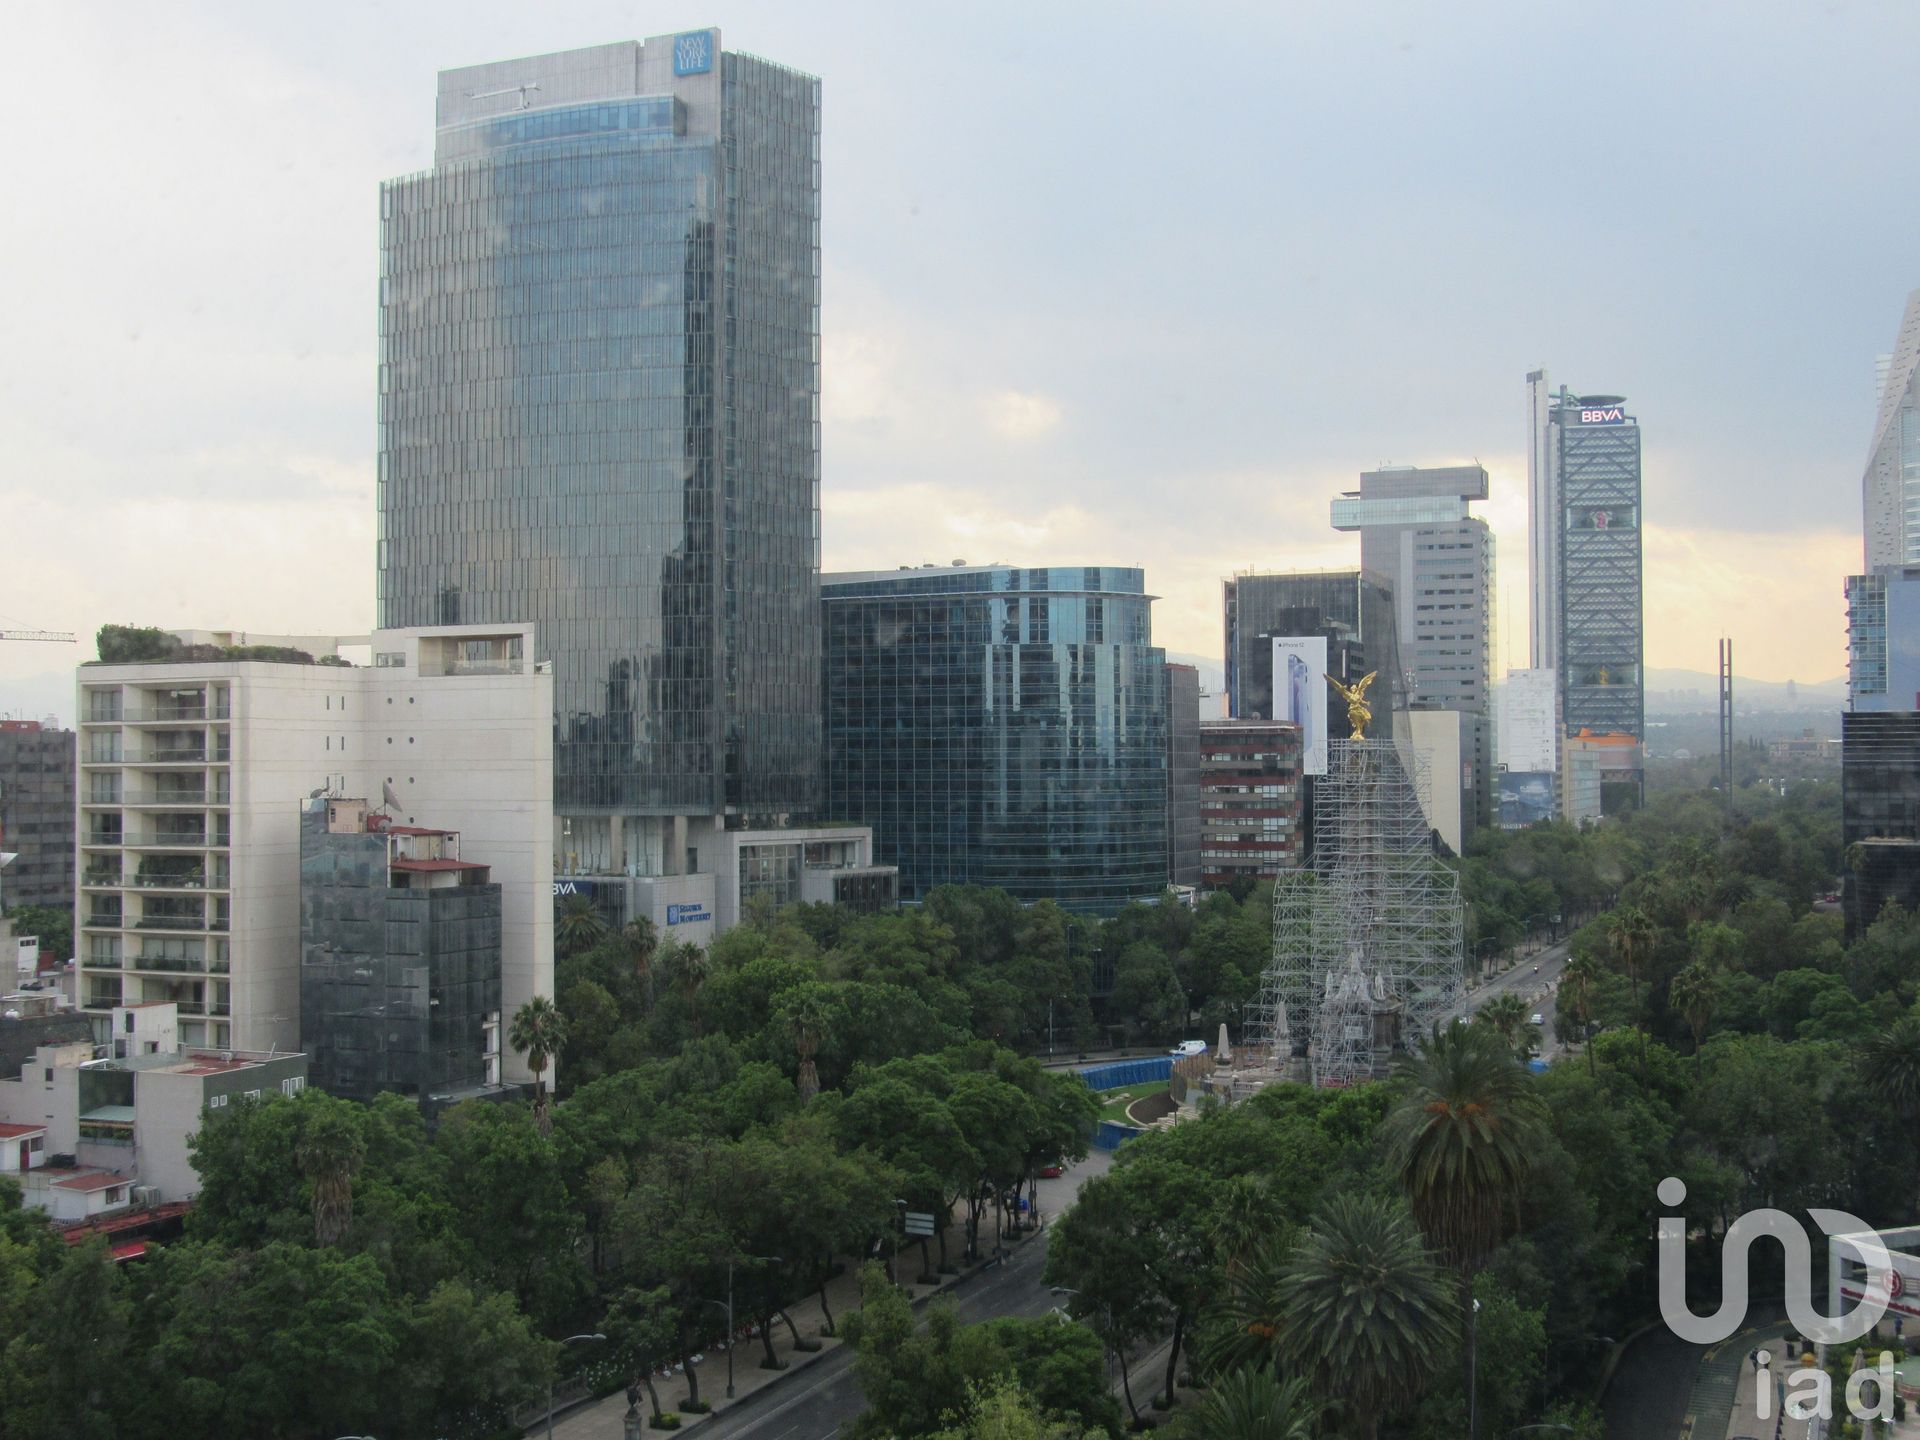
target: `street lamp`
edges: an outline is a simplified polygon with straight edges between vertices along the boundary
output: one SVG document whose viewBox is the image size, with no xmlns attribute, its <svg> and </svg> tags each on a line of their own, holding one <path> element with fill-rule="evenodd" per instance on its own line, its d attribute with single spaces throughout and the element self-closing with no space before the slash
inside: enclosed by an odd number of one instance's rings
<svg viewBox="0 0 1920 1440">
<path fill-rule="evenodd" d="M 723 1309 L 726 1319 L 727 1380 L 725 1393 L 727 1400 L 735 1399 L 734 1350 L 737 1338 L 734 1299 L 734 1273 L 737 1262 L 745 1261 L 784 1264 L 783 1257 L 748 1255 L 729 1257 L 727 1264 L 727 1297 L 725 1302 L 713 1299 L 702 1299 L 701 1303 L 707 1303 Z"/>
<path fill-rule="evenodd" d="M 1107 1357 L 1108 1383 L 1110 1387 L 1114 1356 L 1120 1355 L 1118 1342 L 1113 1336 L 1112 1311 L 1110 1303 L 1102 1302 L 1101 1308 L 1105 1324 L 1105 1330 L 1102 1334 L 1103 1352 Z M 1131 1394 L 1129 1374 L 1124 1364 L 1124 1356 L 1120 1356 L 1123 1363 L 1121 1371 L 1125 1393 L 1130 1412 L 1137 1420 L 1138 1416 Z M 1050 1287 L 1053 1295 L 1085 1296 L 1082 1291 L 1069 1287 Z"/>
<path fill-rule="evenodd" d="M 554 1381 L 550 1375 L 547 1391 L 547 1440 L 552 1440 L 554 1415 Z M 603 1333 L 594 1332 L 568 1336 L 559 1342 L 562 1346 L 589 1341 L 605 1341 L 606 1337 Z M 371 1440 L 371 1437 L 361 1437 L 361 1440 Z"/>
<path fill-rule="evenodd" d="M 899 1286 L 898 1275 L 899 1268 L 898 1263 L 901 1233 L 903 1233 L 905 1216 L 908 1208 L 908 1201 L 904 1199 L 896 1199 L 894 1203 L 897 1213 L 893 1237 L 893 1263 L 890 1278 L 897 1288 Z"/>
</svg>

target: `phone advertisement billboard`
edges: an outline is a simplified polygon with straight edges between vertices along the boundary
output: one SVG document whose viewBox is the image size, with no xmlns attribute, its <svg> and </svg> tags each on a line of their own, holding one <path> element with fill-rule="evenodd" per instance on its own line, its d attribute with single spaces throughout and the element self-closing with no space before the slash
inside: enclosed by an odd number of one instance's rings
<svg viewBox="0 0 1920 1440">
<path fill-rule="evenodd" d="M 1327 716 L 1328 697 L 1327 670 L 1327 642 L 1325 637 L 1273 637 L 1273 720 L 1299 725 L 1302 735 L 1303 774 L 1324 776 L 1327 772 L 1328 741 Z"/>
</svg>

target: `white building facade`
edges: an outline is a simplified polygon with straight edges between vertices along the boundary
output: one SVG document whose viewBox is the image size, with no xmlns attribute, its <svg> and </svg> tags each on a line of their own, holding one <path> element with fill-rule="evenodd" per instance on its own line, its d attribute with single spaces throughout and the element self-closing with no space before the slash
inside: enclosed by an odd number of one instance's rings
<svg viewBox="0 0 1920 1440">
<path fill-rule="evenodd" d="M 233 660 L 85 665 L 78 672 L 79 751 L 77 956 L 80 1006 L 100 1023 L 117 1006 L 169 1001 L 179 1007 L 181 1046 L 280 1052 L 297 1049 L 299 1033 L 299 861 L 301 804 L 325 793 L 386 798 L 393 820 L 461 830 L 503 886 L 503 1004 L 508 1015 L 535 993 L 552 995 L 552 676 L 536 663 L 532 627 L 474 625 L 388 630 L 323 649 L 315 660 L 334 661 L 343 644 L 371 645 L 372 665 Z M 509 1055 L 506 1074 L 521 1080 L 519 1057 Z"/>
</svg>

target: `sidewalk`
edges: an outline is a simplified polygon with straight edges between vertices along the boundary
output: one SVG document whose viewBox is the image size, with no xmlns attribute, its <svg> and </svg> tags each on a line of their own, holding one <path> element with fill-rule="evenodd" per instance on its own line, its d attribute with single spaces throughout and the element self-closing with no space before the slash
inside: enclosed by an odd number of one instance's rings
<svg viewBox="0 0 1920 1440">
<path fill-rule="evenodd" d="M 1710 1368 L 1724 1371 L 1728 1364 L 1738 1368 L 1737 1381 L 1732 1388 L 1731 1407 L 1724 1430 L 1713 1429 L 1701 1412 L 1696 1434 L 1710 1440 L 1722 1435 L 1725 1440 L 1744 1440 L 1744 1436 L 1767 1440 L 1778 1434 L 1782 1440 L 1807 1440 L 1811 1422 L 1785 1417 L 1782 1395 L 1787 1382 L 1797 1365 L 1797 1358 L 1788 1356 L 1779 1324 L 1760 1332 L 1745 1331 L 1712 1352 L 1702 1363 L 1701 1385 L 1706 1384 Z M 1756 1385 L 1764 1377 L 1774 1392 L 1767 1402 L 1766 1419 L 1761 1419 Z M 1765 1369 L 1757 1371 L 1748 1357 L 1756 1349 L 1762 1349 L 1771 1357 Z M 1696 1385 L 1695 1402 L 1701 1401 L 1701 1386 Z M 1842 1397 L 1836 1397 L 1837 1408 L 1844 1405 Z"/>
<path fill-rule="evenodd" d="M 775 1316 L 772 1340 L 776 1358 L 789 1369 L 762 1370 L 766 1350 L 757 1333 L 733 1348 L 735 1398 L 727 1400 L 727 1350 L 711 1348 L 696 1365 L 701 1400 L 712 1404 L 715 1418 L 734 1410 L 773 1385 L 798 1376 L 843 1348 L 841 1340 L 824 1335 L 825 1320 L 817 1290 L 786 1308 L 802 1339 L 822 1341 L 820 1351 L 796 1351 L 789 1328 Z M 580 1401 L 555 1417 L 554 1440 L 624 1440 L 627 1400 L 621 1391 L 597 1400 Z M 918 1244 L 901 1243 L 896 1279 L 904 1282 L 917 1307 L 982 1267 L 962 1265 L 966 1228 L 963 1213 L 946 1227 L 947 1254 L 958 1273 L 940 1276 L 937 1286 L 917 1284 L 922 1269 Z M 1071 1203 L 1081 1181 L 1109 1167 L 1112 1156 L 1097 1151 L 1056 1179 L 1038 1181 L 1040 1218 L 1043 1225 Z M 662 1410 L 680 1413 L 681 1429 L 671 1432 L 644 1430 L 649 1437 L 700 1431 L 710 1417 L 686 1413 L 679 1408 L 689 1392 L 685 1375 L 675 1372 L 670 1378 L 654 1377 Z M 860 1306 L 859 1262 L 848 1261 L 844 1271 L 826 1284 L 828 1304 L 837 1323 Z M 982 1254 L 989 1257 L 994 1243 L 992 1213 L 983 1218 Z M 545 1437 L 547 1424 L 543 1415 L 524 1428 L 528 1437 Z M 930 1238 L 926 1247 L 933 1264 L 939 1265 L 939 1244 Z M 643 1391 L 640 1402 L 644 1416 L 651 1417 L 651 1408 Z M 1019 1244 L 1033 1243 L 1038 1237 L 1030 1233 Z"/>
</svg>

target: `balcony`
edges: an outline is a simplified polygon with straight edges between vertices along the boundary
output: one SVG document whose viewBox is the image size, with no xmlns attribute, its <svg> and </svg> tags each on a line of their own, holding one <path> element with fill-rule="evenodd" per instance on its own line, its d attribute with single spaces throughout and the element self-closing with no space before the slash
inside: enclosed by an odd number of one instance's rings
<svg viewBox="0 0 1920 1440">
<path fill-rule="evenodd" d="M 231 1015 L 231 1003 L 216 1001 L 206 1006 L 206 1014 L 215 1017 L 227 1017 Z"/>
<path fill-rule="evenodd" d="M 124 923 L 123 913 L 116 910 L 89 913 L 84 919 L 83 924 L 84 928 L 107 929 L 121 929 Z"/>
<path fill-rule="evenodd" d="M 230 718 L 230 704 L 224 700 L 194 704 L 159 704 L 129 708 L 124 715 L 124 723 L 139 725 L 192 723 L 204 723 L 208 721 L 223 721 Z"/>
<path fill-rule="evenodd" d="M 117 827 L 92 827 L 85 832 L 84 845 L 97 848 L 117 847 L 123 844 L 123 832 Z"/>
<path fill-rule="evenodd" d="M 152 848 L 206 848 L 208 841 L 208 831 L 199 827 L 156 827 L 149 831 L 146 839 L 137 839 L 133 842 L 137 847 Z"/>
<path fill-rule="evenodd" d="M 81 881 L 83 888 L 117 888 L 123 884 L 123 872 L 117 867 L 91 867 L 82 872 Z"/>
<path fill-rule="evenodd" d="M 205 931 L 208 927 L 204 916 L 172 915 L 168 914 L 156 915 L 148 914 L 140 917 L 135 923 L 133 928 L 146 930 L 197 932 Z"/>
<path fill-rule="evenodd" d="M 172 788 L 152 791 L 136 790 L 128 791 L 124 804 L 133 808 L 194 808 L 203 807 L 209 803 L 209 792 L 205 787 L 195 788 Z M 228 803 L 224 797 L 210 803 L 224 804 Z"/>
<path fill-rule="evenodd" d="M 206 888 L 206 872 L 200 868 L 188 871 L 176 872 L 142 871 L 133 877 L 131 883 L 135 888 L 167 890 L 202 890 Z"/>
<path fill-rule="evenodd" d="M 94 1010 L 108 1009 L 117 1006 L 122 1002 L 119 990 L 98 990 L 88 992 L 83 1008 Z"/>
<path fill-rule="evenodd" d="M 231 964 L 230 960 L 217 958 L 208 962 L 207 973 L 218 975 L 230 974 Z M 224 929 L 226 925 L 222 922 L 219 928 Z"/>
<path fill-rule="evenodd" d="M 117 955 L 99 954 L 88 956 L 81 962 L 82 968 L 91 970 L 110 969 L 120 970 L 123 960 Z"/>
<path fill-rule="evenodd" d="M 202 974 L 206 972 L 204 959 L 164 955 L 142 955 L 129 956 L 126 968 L 157 972 Z"/>
</svg>

